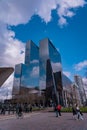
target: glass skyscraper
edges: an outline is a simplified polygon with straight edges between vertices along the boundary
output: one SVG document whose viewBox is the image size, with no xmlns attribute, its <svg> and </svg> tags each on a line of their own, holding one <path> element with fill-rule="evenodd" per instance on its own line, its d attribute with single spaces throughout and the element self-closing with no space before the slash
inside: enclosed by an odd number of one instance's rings
<svg viewBox="0 0 87 130">
<path fill-rule="evenodd" d="M 20 96 L 22 98 L 27 96 L 26 101 L 28 100 L 34 102 L 41 102 L 45 104 L 43 105 L 50 105 L 50 103 L 60 104 L 63 105 L 63 97 L 62 93 L 63 88 L 62 81 L 62 71 L 61 58 L 60 54 L 56 48 L 54 46 L 51 41 L 47 38 L 42 40 L 39 42 L 39 47 L 35 44 L 31 40 L 26 43 L 25 52 L 25 63 L 23 64 L 19 64 L 15 66 L 14 80 L 13 89 L 13 95 L 15 95 L 15 97 L 19 97 Z"/>
<path fill-rule="evenodd" d="M 17 64 L 15 67 L 14 80 L 13 85 L 13 89 L 12 94 L 14 95 L 18 95 L 20 90 L 21 84 L 22 70 L 22 65 L 24 64 Z"/>
<path fill-rule="evenodd" d="M 77 75 L 74 75 L 74 78 L 75 82 L 78 86 L 79 93 L 81 98 L 81 103 L 84 105 L 86 102 L 86 96 L 83 83 L 81 76 Z"/>
<path fill-rule="evenodd" d="M 51 99 L 52 101 L 53 99 L 54 103 L 55 103 L 59 104 L 57 103 L 63 104 L 62 93 L 62 83 L 61 70 L 62 72 L 61 60 L 60 53 L 58 51 L 53 45 L 49 39 L 44 39 L 40 41 L 39 50 L 39 56 L 40 70 L 40 74 L 39 78 L 40 76 L 39 80 L 40 79 L 39 83 L 40 91 L 45 91 L 46 97 L 46 103 L 49 103 Z"/>
<path fill-rule="evenodd" d="M 26 45 L 25 52 L 25 64 L 19 64 L 15 66 L 14 82 L 13 85 L 13 95 L 21 95 L 22 97 L 22 93 L 24 95 L 31 93 L 32 92 L 30 91 L 35 92 L 35 90 L 39 88 L 39 49 L 32 41 L 28 41 Z"/>
</svg>

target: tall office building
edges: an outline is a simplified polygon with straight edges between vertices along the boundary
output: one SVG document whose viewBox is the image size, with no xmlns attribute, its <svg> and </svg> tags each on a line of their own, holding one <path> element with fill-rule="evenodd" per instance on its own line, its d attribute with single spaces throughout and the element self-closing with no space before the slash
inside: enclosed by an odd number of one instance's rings
<svg viewBox="0 0 87 130">
<path fill-rule="evenodd" d="M 49 39 L 44 39 L 40 41 L 39 46 L 39 47 L 35 45 L 32 41 L 28 41 L 26 45 L 25 52 L 25 63 L 23 64 L 19 64 L 15 66 L 14 80 L 13 89 L 13 95 L 16 95 L 13 97 L 17 97 L 23 100 L 23 98 L 28 99 L 25 101 L 39 102 L 45 105 L 49 105 L 53 102 L 54 103 L 63 105 L 63 85 L 66 86 L 70 86 L 71 82 L 67 79 L 69 78 L 62 78 L 64 77 L 62 73 L 61 57 L 59 52 L 58 51 L 54 46 Z M 62 84 L 62 80 L 63 82 L 65 84 Z"/>
<path fill-rule="evenodd" d="M 41 91 L 47 90 L 46 91 L 47 94 L 50 89 L 50 93 L 49 96 L 47 100 L 49 99 L 50 100 L 54 100 L 54 96 L 55 98 L 55 103 L 59 104 L 57 103 L 63 104 L 62 93 L 62 80 L 61 73 L 62 69 L 61 64 L 61 60 L 60 53 L 58 51 L 53 45 L 49 39 L 44 39 L 40 41 L 39 50 L 39 55 L 40 71 L 40 80 L 39 84 L 40 90 Z"/>
<path fill-rule="evenodd" d="M 30 40 L 26 43 L 25 52 L 25 64 L 28 65 L 35 63 L 38 63 L 39 61 L 39 47 L 31 40 Z M 32 64 L 32 66 L 33 66 L 33 65 Z"/>
<path fill-rule="evenodd" d="M 17 64 L 15 67 L 14 80 L 13 85 L 13 89 L 12 94 L 14 95 L 18 95 L 21 87 L 21 83 L 22 71 L 22 65 L 24 64 Z"/>
<path fill-rule="evenodd" d="M 25 64 L 19 64 L 15 66 L 14 80 L 13 87 L 13 95 L 18 94 L 20 95 L 25 94 L 25 96 L 28 92 L 28 94 L 32 92 L 30 91 L 35 91 L 36 87 L 38 90 L 39 84 L 39 49 L 32 41 L 28 41 L 30 42 L 27 42 L 25 50 Z"/>
<path fill-rule="evenodd" d="M 75 82 L 78 86 L 79 91 L 81 100 L 81 103 L 84 105 L 86 101 L 86 99 L 85 90 L 84 90 L 82 78 L 78 75 L 75 75 L 74 78 Z"/>
<path fill-rule="evenodd" d="M 39 86 L 39 49 L 37 45 L 36 47 L 36 43 L 35 45 L 32 41 L 28 41 L 30 42 L 27 42 L 25 50 L 25 66 L 21 69 L 23 69 L 22 72 L 23 78 L 22 76 L 22 81 L 21 81 L 23 86 L 29 88 L 34 88 Z"/>
</svg>

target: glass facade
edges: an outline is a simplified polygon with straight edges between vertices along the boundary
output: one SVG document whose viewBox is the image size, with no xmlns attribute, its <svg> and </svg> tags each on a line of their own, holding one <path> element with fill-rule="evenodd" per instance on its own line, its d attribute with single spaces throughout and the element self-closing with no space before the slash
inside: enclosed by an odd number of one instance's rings
<svg viewBox="0 0 87 130">
<path fill-rule="evenodd" d="M 75 82 L 78 86 L 79 94 L 80 92 L 81 103 L 84 105 L 86 101 L 86 97 L 85 93 L 84 86 L 82 79 L 82 77 L 78 75 L 74 75 L 74 78 Z"/>
<path fill-rule="evenodd" d="M 40 67 L 40 89 L 41 91 L 46 90 L 46 97 L 47 97 L 46 101 L 48 100 L 49 103 L 49 100 L 53 100 L 53 102 L 55 98 L 55 103 L 59 104 L 57 103 L 63 104 L 63 100 L 62 102 L 63 99 L 60 100 L 60 96 L 62 99 L 62 80 L 61 73 L 62 69 L 61 64 L 61 58 L 59 52 L 57 50 L 49 40 L 50 39 L 43 39 L 45 40 L 41 40 L 40 43 L 39 48 L 40 46 L 39 51 L 39 55 L 40 59 L 39 57 Z"/>
<path fill-rule="evenodd" d="M 30 41 L 27 42 L 25 50 L 25 64 L 28 65 L 36 63 L 39 63 L 39 47 L 35 45 L 37 44 L 34 44 L 34 42 L 30 40 Z"/>
<path fill-rule="evenodd" d="M 56 48 L 53 45 L 49 39 L 44 39 L 40 41 L 39 46 L 39 47 L 35 45 L 32 41 L 28 41 L 26 45 L 25 52 L 25 63 L 23 64 L 19 64 L 15 66 L 14 80 L 13 89 L 13 95 L 21 95 L 21 98 L 27 96 L 27 100 L 32 101 L 37 102 L 36 100 L 42 104 L 46 105 L 50 105 L 50 103 L 60 104 L 63 105 L 63 99 L 62 92 L 63 88 L 62 83 L 62 71 L 61 58 L 60 54 Z M 67 83 L 66 84 L 67 86 Z"/>
<path fill-rule="evenodd" d="M 13 95 L 16 94 L 20 94 L 20 92 L 23 93 L 22 90 L 24 91 L 25 90 L 25 95 L 26 93 L 26 89 L 28 94 L 30 92 L 33 90 L 39 89 L 39 49 L 32 41 L 28 41 L 30 42 L 27 42 L 25 50 L 25 64 L 20 64 L 15 66 L 14 82 L 13 87 Z"/>
<path fill-rule="evenodd" d="M 15 67 L 14 79 L 13 86 L 13 90 L 12 94 L 14 95 L 19 94 L 21 83 L 22 69 L 22 65 L 24 64 L 17 64 Z"/>
</svg>

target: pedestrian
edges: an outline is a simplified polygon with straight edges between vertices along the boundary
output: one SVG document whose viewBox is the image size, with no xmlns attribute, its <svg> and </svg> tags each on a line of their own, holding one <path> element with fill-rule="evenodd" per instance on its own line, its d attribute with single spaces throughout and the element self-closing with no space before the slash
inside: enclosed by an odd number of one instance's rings
<svg viewBox="0 0 87 130">
<path fill-rule="evenodd" d="M 22 108 L 21 104 L 17 104 L 16 110 L 17 118 L 19 119 L 21 116 L 23 118 Z"/>
<path fill-rule="evenodd" d="M 54 106 L 54 112 L 56 113 L 56 117 L 58 117 L 57 105 L 55 103 Z"/>
<path fill-rule="evenodd" d="M 58 115 L 61 116 L 61 105 L 59 103 L 56 107 L 56 117 L 58 117 Z"/>
<path fill-rule="evenodd" d="M 32 105 L 30 103 L 30 112 L 32 112 Z"/>
<path fill-rule="evenodd" d="M 81 111 L 80 110 L 79 106 L 77 105 L 76 105 L 77 117 L 78 121 L 79 119 L 83 120 L 83 116 L 81 115 L 83 115 Z"/>
<path fill-rule="evenodd" d="M 77 114 L 76 107 L 74 104 L 72 107 L 73 118 L 76 119 Z"/>
</svg>

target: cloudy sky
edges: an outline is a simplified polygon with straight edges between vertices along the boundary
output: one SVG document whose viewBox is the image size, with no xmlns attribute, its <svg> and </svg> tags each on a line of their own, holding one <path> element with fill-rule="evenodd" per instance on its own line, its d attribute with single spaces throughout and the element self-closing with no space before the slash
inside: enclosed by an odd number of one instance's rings
<svg viewBox="0 0 87 130">
<path fill-rule="evenodd" d="M 37 45 L 39 45 L 39 41 L 44 38 L 47 37 L 51 40 L 56 48 L 60 51 L 62 60 L 62 65 L 64 73 L 73 80 L 73 75 L 76 74 L 80 74 L 84 79 L 85 73 L 85 68 L 87 65 L 87 5 L 86 0 L 45 0 L 47 1 L 41 0 L 0 0 L 0 67 L 11 66 L 15 67 L 15 64 L 19 63 L 24 62 L 24 54 L 25 44 L 28 40 L 32 39 Z M 5 83 L 0 91 L 0 95 L 4 90 L 8 89 L 8 94 L 12 87 L 11 80 L 12 82 L 12 76 L 11 76 L 6 83 Z M 6 89 L 6 86 L 10 86 L 8 87 Z"/>
</svg>

